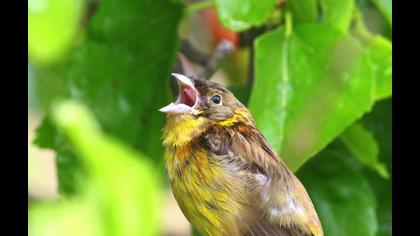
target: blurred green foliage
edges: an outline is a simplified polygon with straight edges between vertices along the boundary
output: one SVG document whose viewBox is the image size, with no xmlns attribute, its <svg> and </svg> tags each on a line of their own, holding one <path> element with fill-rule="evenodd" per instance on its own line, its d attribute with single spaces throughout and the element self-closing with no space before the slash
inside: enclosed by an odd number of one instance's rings
<svg viewBox="0 0 420 236">
<path fill-rule="evenodd" d="M 376 104 L 372 111 L 361 120 L 362 125 L 374 136 L 378 143 L 379 147 L 379 161 L 383 162 L 389 172 L 392 172 L 392 115 L 391 117 L 392 109 L 392 99 L 388 99 L 376 103 Z M 392 235 L 392 179 L 385 179 L 366 168 L 362 169 L 362 170 L 369 182 L 375 194 L 377 202 L 377 206 L 376 210 L 379 224 L 379 227 L 377 235 L 382 236 L 387 236 Z"/>
<path fill-rule="evenodd" d="M 36 145 L 56 150 L 60 197 L 56 203 L 31 204 L 29 211 L 29 232 L 33 235 L 43 235 L 47 232 L 57 235 L 155 235 L 161 232 L 157 220 L 159 213 L 159 197 L 163 175 L 162 152 L 160 136 L 165 117 L 156 110 L 172 100 L 169 75 L 178 49 L 178 26 L 184 14 L 196 14 L 186 10 L 178 0 L 163 0 L 81 1 L 77 0 L 28 0 L 29 30 L 29 62 L 30 102 L 45 109 L 46 115 L 37 132 Z M 250 108 L 259 128 L 291 169 L 295 170 L 307 189 L 319 214 L 326 235 L 389 236 L 392 230 L 391 206 L 392 156 L 391 122 L 392 98 L 392 43 L 387 31 L 371 32 L 362 13 L 366 10 L 379 12 L 392 31 L 392 2 L 388 0 L 343 1 L 323 0 L 289 0 L 282 5 L 273 0 L 216 0 L 190 9 L 214 5 L 222 24 L 233 31 L 242 31 L 264 25 L 275 8 L 281 11 L 281 24 L 257 37 L 254 43 L 254 83 L 230 88 Z M 96 11 L 91 12 L 91 4 L 99 4 Z"/>
<path fill-rule="evenodd" d="M 64 102 L 57 105 L 53 110 L 53 119 L 55 123 L 69 140 L 70 144 L 80 160 L 87 168 L 88 172 L 83 182 L 79 187 L 77 195 L 70 199 L 65 199 L 52 206 L 31 206 L 29 219 L 31 235 L 157 235 L 158 229 L 159 184 L 159 177 L 146 158 L 123 143 L 102 133 L 92 115 L 84 106 L 74 102 Z"/>
<path fill-rule="evenodd" d="M 46 107 L 57 99 L 69 98 L 82 101 L 92 110 L 105 132 L 110 133 L 137 149 L 152 157 L 159 163 L 162 152 L 160 137 L 160 130 L 163 126 L 164 116 L 158 113 L 157 109 L 164 106 L 170 98 L 169 82 L 165 82 L 169 77 L 170 67 L 174 61 L 178 43 L 177 34 L 177 27 L 181 14 L 181 5 L 166 1 L 139 1 L 135 0 L 115 1 L 101 1 L 100 6 L 87 27 L 64 62 L 54 66 L 38 68 L 39 80 L 39 93 Z M 38 137 L 36 141 L 41 147 L 53 148 L 57 151 L 58 159 L 58 168 L 64 171 L 59 172 L 60 188 L 61 192 L 75 192 L 75 181 L 83 181 L 80 177 L 80 171 L 73 170 L 82 168 L 75 160 L 72 149 L 67 148 L 66 142 L 46 118 L 38 131 Z"/>
<path fill-rule="evenodd" d="M 45 64 L 51 63 L 62 58 L 65 53 L 69 48 L 72 41 L 77 31 L 81 12 L 81 2 L 78 0 L 61 0 L 57 1 L 53 0 L 30 0 L 28 3 L 28 52 L 30 57 L 38 63 Z"/>
<path fill-rule="evenodd" d="M 334 142 L 317 155 L 310 161 L 298 172 L 298 176 L 302 181 L 311 197 L 322 222 L 325 235 L 332 235 L 339 236 L 354 235 L 363 236 L 376 235 L 378 224 L 375 211 L 376 205 L 374 194 L 367 180 L 360 171 L 359 172 L 352 162 L 351 156 L 344 147 Z"/>
</svg>

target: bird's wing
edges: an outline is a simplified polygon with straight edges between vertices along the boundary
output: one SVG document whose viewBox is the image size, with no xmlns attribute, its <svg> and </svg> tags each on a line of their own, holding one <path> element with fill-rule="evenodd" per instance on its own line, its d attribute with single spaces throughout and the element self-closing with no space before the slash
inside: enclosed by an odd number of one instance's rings
<svg viewBox="0 0 420 236">
<path fill-rule="evenodd" d="M 292 236 L 323 236 L 322 228 L 312 203 L 304 187 L 294 174 L 289 170 L 283 162 L 273 150 L 264 137 L 259 131 L 252 127 L 244 126 L 233 129 L 217 130 L 208 133 L 205 143 L 212 152 L 214 157 L 228 159 L 227 167 L 243 173 L 242 176 L 246 176 L 249 190 L 248 205 L 249 212 L 244 212 L 243 226 L 245 224 L 247 233 L 244 235 L 269 235 Z"/>
</svg>

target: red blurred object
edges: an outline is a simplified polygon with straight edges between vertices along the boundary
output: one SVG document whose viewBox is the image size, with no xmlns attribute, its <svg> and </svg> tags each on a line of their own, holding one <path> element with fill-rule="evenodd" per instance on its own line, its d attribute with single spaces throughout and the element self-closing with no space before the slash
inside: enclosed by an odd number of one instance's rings
<svg viewBox="0 0 420 236">
<path fill-rule="evenodd" d="M 214 8 L 208 8 L 210 9 L 206 9 L 201 12 L 202 16 L 205 20 L 206 23 L 212 34 L 213 38 L 212 41 L 213 47 L 216 47 L 220 41 L 224 39 L 229 41 L 232 42 L 236 49 L 237 45 L 238 47 L 239 36 L 237 33 L 233 32 L 226 28 L 220 23 L 218 19 L 217 14 Z"/>
</svg>

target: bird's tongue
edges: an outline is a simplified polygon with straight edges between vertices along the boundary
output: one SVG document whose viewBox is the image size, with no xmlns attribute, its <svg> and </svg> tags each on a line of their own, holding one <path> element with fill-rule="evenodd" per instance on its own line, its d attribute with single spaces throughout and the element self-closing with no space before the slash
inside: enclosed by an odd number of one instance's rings
<svg viewBox="0 0 420 236">
<path fill-rule="evenodd" d="M 196 93 L 191 87 L 187 86 L 182 86 L 180 96 L 180 103 L 182 103 L 191 107 L 194 106 L 196 98 Z"/>
<path fill-rule="evenodd" d="M 170 104 L 158 110 L 159 111 L 170 114 L 170 113 L 175 114 L 190 113 L 195 111 L 194 104 L 195 106 L 198 98 L 199 100 L 198 95 L 193 83 L 192 79 L 180 74 L 173 73 L 172 75 L 178 80 L 179 90 L 179 95 L 177 101 Z"/>
</svg>

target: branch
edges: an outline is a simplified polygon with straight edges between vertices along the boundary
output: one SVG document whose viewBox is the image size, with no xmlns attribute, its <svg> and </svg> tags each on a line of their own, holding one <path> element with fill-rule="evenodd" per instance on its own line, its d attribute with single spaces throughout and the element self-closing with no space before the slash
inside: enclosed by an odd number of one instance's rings
<svg viewBox="0 0 420 236">
<path fill-rule="evenodd" d="M 182 39 L 181 42 L 180 50 L 182 54 L 183 54 L 192 61 L 197 63 L 203 66 L 209 61 L 210 57 L 211 56 L 207 54 L 202 52 L 194 47 L 188 40 L 184 39 Z"/>
<path fill-rule="evenodd" d="M 232 53 L 234 49 L 234 45 L 229 41 L 225 40 L 222 40 L 218 45 L 215 51 L 211 56 L 200 75 L 199 76 L 206 79 L 209 79 L 221 65 L 224 60 Z"/>
</svg>

